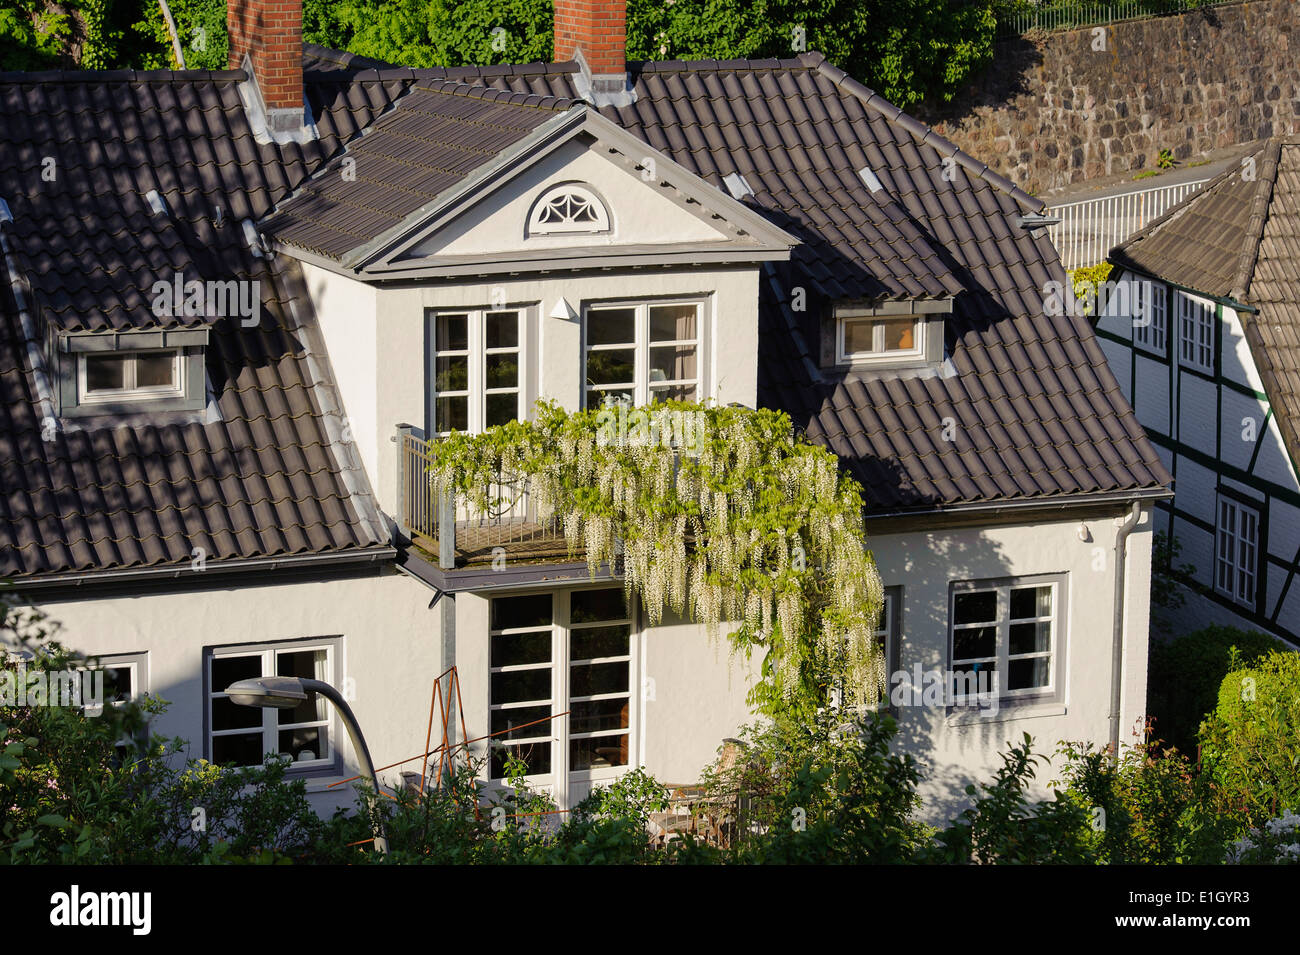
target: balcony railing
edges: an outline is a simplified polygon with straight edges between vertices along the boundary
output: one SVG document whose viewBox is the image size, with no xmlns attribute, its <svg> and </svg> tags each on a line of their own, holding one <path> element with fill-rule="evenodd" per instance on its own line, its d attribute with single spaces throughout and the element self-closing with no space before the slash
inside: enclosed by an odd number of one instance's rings
<svg viewBox="0 0 1300 955">
<path fill-rule="evenodd" d="M 568 560 L 570 556 L 563 532 L 553 514 L 539 513 L 527 477 L 507 478 L 489 487 L 488 498 L 495 503 L 486 513 L 461 497 L 441 492 L 429 470 L 432 459 L 427 441 L 414 435 L 410 425 L 398 425 L 394 439 L 397 446 L 397 518 L 400 533 L 443 570 L 490 565 L 503 558 L 513 563 L 538 563 Z"/>
</svg>

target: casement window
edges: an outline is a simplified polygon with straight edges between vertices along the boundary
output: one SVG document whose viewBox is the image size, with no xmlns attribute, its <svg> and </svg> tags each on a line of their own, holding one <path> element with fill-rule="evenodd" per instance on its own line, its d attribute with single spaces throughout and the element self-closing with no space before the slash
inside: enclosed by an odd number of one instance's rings
<svg viewBox="0 0 1300 955">
<path fill-rule="evenodd" d="M 100 332 L 63 335 L 49 331 L 45 343 L 45 357 L 52 381 L 58 416 L 67 418 L 148 415 L 201 411 L 207 403 L 208 382 L 204 363 L 209 331 L 205 328 L 158 331 Z"/>
<path fill-rule="evenodd" d="M 1259 512 L 1233 499 L 1221 496 L 1218 500 L 1218 516 L 1216 542 L 1216 561 L 1215 584 L 1216 590 L 1242 605 L 1253 608 L 1256 603 L 1256 588 L 1259 548 Z"/>
<path fill-rule="evenodd" d="M 622 586 L 494 598 L 490 607 L 490 732 L 494 734 L 489 776 L 494 780 L 505 779 L 507 755 L 524 761 L 530 781 L 560 790 L 597 779 L 611 779 L 632 763 L 634 715 L 633 695 L 635 637 Z"/>
<path fill-rule="evenodd" d="M 548 188 L 534 204 L 528 218 L 527 232 L 529 236 L 574 233 L 598 233 L 610 231 L 610 224 L 608 212 L 603 202 L 591 189 L 578 183 L 565 183 Z"/>
<path fill-rule="evenodd" d="M 1181 363 L 1211 375 L 1214 370 L 1215 307 L 1212 302 L 1194 297 L 1180 291 L 1174 293 L 1179 342 L 1179 358 Z"/>
<path fill-rule="evenodd" d="M 166 350 L 131 352 L 82 353 L 78 357 L 78 402 L 82 404 L 178 397 L 184 395 L 184 365 L 179 348 Z"/>
<path fill-rule="evenodd" d="M 980 693 L 996 690 L 1002 699 L 1030 698 L 1058 695 L 1061 683 L 1059 669 L 1062 658 L 1061 629 L 1064 594 L 1063 580 L 1059 577 L 982 582 L 964 582 L 952 584 L 950 619 L 949 665 L 954 677 L 955 696 L 960 700 L 968 688 L 978 686 Z M 973 685 L 969 674 L 980 674 Z"/>
<path fill-rule="evenodd" d="M 521 372 L 523 312 L 518 309 L 430 312 L 428 317 L 432 344 L 434 388 L 432 407 L 432 432 L 442 435 L 455 431 L 478 433 L 489 427 L 526 417 Z"/>
<path fill-rule="evenodd" d="M 327 700 L 318 695 L 291 709 L 250 707 L 234 703 L 223 691 L 236 681 L 273 676 L 288 676 L 320 680 L 335 685 L 341 650 L 339 639 L 335 638 L 286 643 L 219 647 L 208 651 L 205 670 L 207 713 L 206 756 L 214 764 L 241 767 L 262 765 L 268 753 L 291 757 L 294 771 L 333 769 L 336 765 L 334 718 Z"/>
<path fill-rule="evenodd" d="M 147 653 L 138 653 L 103 655 L 95 656 L 95 665 L 84 669 L 104 671 L 103 685 L 105 705 L 120 706 L 127 702 L 140 700 L 147 691 Z M 99 707 L 89 707 L 88 712 L 95 713 Z"/>
<path fill-rule="evenodd" d="M 607 400 L 623 400 L 639 406 L 667 400 L 698 401 L 701 395 L 700 368 L 700 331 L 703 321 L 703 302 L 684 301 L 590 305 L 585 311 L 586 407 L 598 408 Z"/>
<path fill-rule="evenodd" d="M 840 317 L 837 321 L 837 363 L 890 361 L 901 358 L 920 357 L 925 354 L 926 321 L 924 316 L 901 316 L 897 317 Z"/>
<path fill-rule="evenodd" d="M 1141 348 L 1163 357 L 1166 353 L 1168 332 L 1166 287 L 1162 284 L 1145 279 L 1134 278 L 1130 284 L 1130 309 L 1133 321 L 1133 341 Z"/>
</svg>

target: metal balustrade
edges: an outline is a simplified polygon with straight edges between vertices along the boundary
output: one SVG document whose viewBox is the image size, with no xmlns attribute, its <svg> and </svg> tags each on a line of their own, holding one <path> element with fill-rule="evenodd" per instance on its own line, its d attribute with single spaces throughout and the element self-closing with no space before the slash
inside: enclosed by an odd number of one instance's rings
<svg viewBox="0 0 1300 955">
<path fill-rule="evenodd" d="M 1124 241 L 1209 181 L 1203 179 L 1050 206 L 1046 214 L 1061 218 L 1061 223 L 1048 227 L 1049 234 L 1059 253 L 1063 266 L 1068 270 L 1101 264 L 1112 248 Z"/>
</svg>

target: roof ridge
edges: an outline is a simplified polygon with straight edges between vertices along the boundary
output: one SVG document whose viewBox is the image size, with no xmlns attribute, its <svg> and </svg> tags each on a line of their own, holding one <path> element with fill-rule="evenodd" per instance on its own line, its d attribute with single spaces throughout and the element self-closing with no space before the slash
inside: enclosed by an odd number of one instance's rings
<svg viewBox="0 0 1300 955">
<path fill-rule="evenodd" d="M 80 70 L 48 70 L 31 72 L 15 71 L 0 72 L 0 84 L 35 85 L 46 85 L 54 83 L 79 83 L 100 85 L 113 82 L 154 83 L 169 83 L 181 81 L 242 82 L 248 78 L 243 69 L 229 70 L 133 70 L 125 69 L 104 71 Z"/>
<path fill-rule="evenodd" d="M 563 111 L 580 102 L 573 99 L 545 94 L 512 91 L 486 85 L 467 83 L 455 78 L 418 77 L 409 92 L 421 91 L 493 102 L 502 102 L 507 105 Z M 421 84 L 438 83 L 441 88 Z"/>
<path fill-rule="evenodd" d="M 1261 161 L 1246 230 L 1245 242 L 1240 252 L 1237 271 L 1229 293 L 1235 301 L 1244 302 L 1253 279 L 1266 221 L 1268 217 L 1281 155 L 1281 138 L 1273 137 L 1261 149 Z"/>
<path fill-rule="evenodd" d="M 840 89 L 851 94 L 892 123 L 904 129 L 917 140 L 930 146 L 942 155 L 949 157 L 975 175 L 1020 203 L 1038 212 L 1047 206 L 1045 202 L 1030 195 L 1009 179 L 994 171 L 938 133 L 933 128 L 918 120 L 830 62 L 820 53 L 811 51 L 802 55 L 798 63 L 803 66 L 814 68 Z"/>
</svg>

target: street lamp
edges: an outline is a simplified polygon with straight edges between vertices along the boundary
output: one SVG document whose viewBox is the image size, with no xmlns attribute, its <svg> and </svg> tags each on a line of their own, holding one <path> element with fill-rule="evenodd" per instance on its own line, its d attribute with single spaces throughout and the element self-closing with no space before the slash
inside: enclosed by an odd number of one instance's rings
<svg viewBox="0 0 1300 955">
<path fill-rule="evenodd" d="M 313 693 L 318 693 L 330 700 L 340 712 L 365 775 L 369 777 L 377 797 L 380 791 L 379 782 L 369 753 L 358 723 L 349 705 L 336 688 L 322 681 L 306 678 L 276 676 L 237 681 L 225 689 L 226 694 L 236 704 L 260 708 L 291 709 L 308 700 Z M 375 849 L 381 853 L 387 853 L 387 843 L 380 820 L 374 815 Z"/>
</svg>

